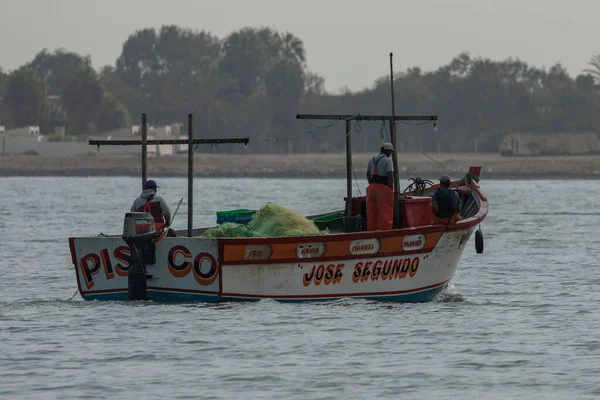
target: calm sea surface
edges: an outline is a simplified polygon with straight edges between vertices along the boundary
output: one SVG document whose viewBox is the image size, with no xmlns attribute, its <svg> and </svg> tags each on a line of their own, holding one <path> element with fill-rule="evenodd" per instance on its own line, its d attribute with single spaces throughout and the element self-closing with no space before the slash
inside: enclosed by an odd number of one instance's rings
<svg viewBox="0 0 600 400">
<path fill-rule="evenodd" d="M 600 181 L 481 181 L 482 187 L 490 199 L 491 210 L 482 227 L 485 238 L 485 253 L 477 255 L 472 237 L 449 289 L 435 302 L 423 304 L 395 304 L 353 300 L 305 304 L 283 304 L 268 300 L 247 304 L 186 304 L 174 305 L 83 302 L 76 292 L 76 282 L 67 240 L 69 236 L 121 232 L 123 216 L 139 192 L 139 178 L 0 178 L 2 213 L 0 221 L 0 398 L 57 398 L 358 399 L 409 398 L 490 399 L 537 398 L 560 399 L 600 398 Z M 342 208 L 346 188 L 344 180 L 205 179 L 195 179 L 195 226 L 215 224 L 217 210 L 233 208 L 258 208 L 269 200 L 309 215 Z M 186 179 L 159 179 L 160 192 L 174 209 L 179 199 L 186 196 Z M 184 230 L 188 216 L 185 199 L 173 225 Z"/>
</svg>

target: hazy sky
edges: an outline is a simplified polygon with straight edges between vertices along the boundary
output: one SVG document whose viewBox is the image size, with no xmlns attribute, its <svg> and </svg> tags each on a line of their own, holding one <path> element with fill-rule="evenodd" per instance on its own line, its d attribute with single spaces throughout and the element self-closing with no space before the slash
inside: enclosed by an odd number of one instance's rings
<svg viewBox="0 0 600 400">
<path fill-rule="evenodd" d="M 395 71 L 416 65 L 428 71 L 447 63 L 462 51 L 496 60 L 514 56 L 539 67 L 549 66 L 559 61 L 574 75 L 581 73 L 592 55 L 600 53 L 600 0 L 416 0 L 412 1 L 394 0 L 162 0 L 0 0 L 0 67 L 11 70 L 32 59 L 35 54 L 44 47 L 51 50 L 62 47 L 91 57 L 95 67 L 114 63 L 126 38 L 137 29 L 172 24 L 199 30 L 204 29 L 221 38 L 243 26 L 267 26 L 281 31 L 288 30 L 303 40 L 307 51 L 309 69 L 325 77 L 327 90 L 336 92 L 344 85 L 355 91 L 371 86 L 375 79 L 389 72 L 389 52 L 393 52 Z"/>
</svg>

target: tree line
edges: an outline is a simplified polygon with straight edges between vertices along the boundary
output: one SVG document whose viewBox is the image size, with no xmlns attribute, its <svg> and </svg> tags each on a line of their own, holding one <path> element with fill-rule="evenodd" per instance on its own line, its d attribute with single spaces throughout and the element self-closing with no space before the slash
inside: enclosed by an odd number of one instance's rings
<svg viewBox="0 0 600 400">
<path fill-rule="evenodd" d="M 342 151 L 344 147 L 344 123 L 325 129 L 315 128 L 315 121 L 305 123 L 294 118 L 297 113 L 360 114 L 391 114 L 390 77 L 386 76 L 375 80 L 371 88 L 355 92 L 347 90 L 340 94 L 325 93 L 323 78 L 308 69 L 303 41 L 291 33 L 265 28 L 242 28 L 221 39 L 209 33 L 170 25 L 159 28 L 138 30 L 128 37 L 115 64 L 94 71 L 90 57 L 61 49 L 53 52 L 42 50 L 29 62 L 12 72 L 0 72 L 0 117 L 7 128 L 38 124 L 44 134 L 64 125 L 68 133 L 75 135 L 90 135 L 139 124 L 140 113 L 147 112 L 149 124 L 160 125 L 186 121 L 187 112 L 195 115 L 195 132 L 198 137 L 249 137 L 252 145 L 247 149 L 222 149 L 237 152 L 299 152 Z M 573 79 L 559 62 L 548 69 L 532 66 L 518 59 L 495 61 L 485 58 L 474 58 L 463 52 L 446 64 L 430 72 L 416 67 L 394 74 L 396 114 L 423 114 L 440 116 L 436 130 L 431 124 L 412 126 L 399 124 L 397 129 L 404 151 L 481 152 L 496 152 L 502 132 L 587 132 L 600 130 L 600 55 L 591 58 L 588 68 Z M 381 141 L 389 139 L 389 127 L 370 122 L 361 122 L 354 125 L 353 151 L 377 151 Z"/>
</svg>

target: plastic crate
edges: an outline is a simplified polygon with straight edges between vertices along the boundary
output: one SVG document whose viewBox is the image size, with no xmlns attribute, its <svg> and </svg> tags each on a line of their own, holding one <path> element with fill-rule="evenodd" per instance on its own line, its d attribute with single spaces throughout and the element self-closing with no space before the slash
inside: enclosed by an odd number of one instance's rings
<svg viewBox="0 0 600 400">
<path fill-rule="evenodd" d="M 338 212 L 330 214 L 326 215 L 313 219 L 314 222 L 320 230 L 328 229 L 334 231 L 343 231 L 344 212 Z"/>
<path fill-rule="evenodd" d="M 407 199 L 399 199 L 400 207 L 400 228 L 407 228 L 431 225 L 433 214 L 431 210 L 431 205 L 432 197 L 419 197 L 415 196 Z"/>
<path fill-rule="evenodd" d="M 254 216 L 257 210 L 239 209 L 234 210 L 222 211 L 217 211 L 217 224 L 221 224 L 226 222 L 245 223 L 249 222 Z"/>
<path fill-rule="evenodd" d="M 343 228 L 345 233 L 357 232 L 361 232 L 366 230 L 366 225 L 364 220 L 361 215 L 357 215 L 350 217 L 344 217 L 344 224 Z"/>
</svg>

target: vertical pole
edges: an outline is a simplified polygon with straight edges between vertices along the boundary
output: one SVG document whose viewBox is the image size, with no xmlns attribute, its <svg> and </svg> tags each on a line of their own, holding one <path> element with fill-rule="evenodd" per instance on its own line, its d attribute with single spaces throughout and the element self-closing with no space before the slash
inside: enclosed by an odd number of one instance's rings
<svg viewBox="0 0 600 400">
<path fill-rule="evenodd" d="M 147 128 L 146 113 L 142 113 L 142 187 L 146 183 L 147 179 Z"/>
<path fill-rule="evenodd" d="M 193 128 L 192 126 L 193 120 L 191 112 L 188 116 L 188 226 L 187 233 L 188 237 L 192 237 L 193 223 L 193 158 L 194 154 L 193 135 Z"/>
<path fill-rule="evenodd" d="M 395 110 L 394 88 L 393 73 L 393 66 L 392 62 L 393 54 L 390 52 L 390 69 L 391 89 L 392 111 L 392 119 L 390 122 L 391 142 L 393 146 L 394 150 L 392 154 L 393 167 L 394 171 L 394 215 L 393 228 L 399 228 L 399 209 L 400 211 L 399 202 L 400 192 L 399 181 L 398 158 L 397 153 L 398 151 L 396 141 L 396 133 Z"/>
<path fill-rule="evenodd" d="M 352 164 L 351 141 L 351 120 L 346 120 L 346 157 L 347 192 L 347 199 L 346 203 L 347 209 L 347 217 L 350 218 L 353 216 L 352 201 Z"/>
<path fill-rule="evenodd" d="M 400 213 L 399 201 L 400 195 L 398 163 L 397 154 L 396 132 L 396 128 L 395 121 L 390 121 L 390 128 L 392 144 L 395 150 L 392 154 L 392 158 L 394 171 L 394 209 L 393 228 L 399 228 L 400 217 L 399 213 Z"/>
<path fill-rule="evenodd" d="M 3 103 L 3 97 L 0 97 L 0 126 L 2 126 L 3 120 L 3 114 L 4 116 L 3 108 L 4 110 Z M 6 132 L 2 132 L 2 154 L 4 157 L 5 153 L 5 140 Z"/>
</svg>

